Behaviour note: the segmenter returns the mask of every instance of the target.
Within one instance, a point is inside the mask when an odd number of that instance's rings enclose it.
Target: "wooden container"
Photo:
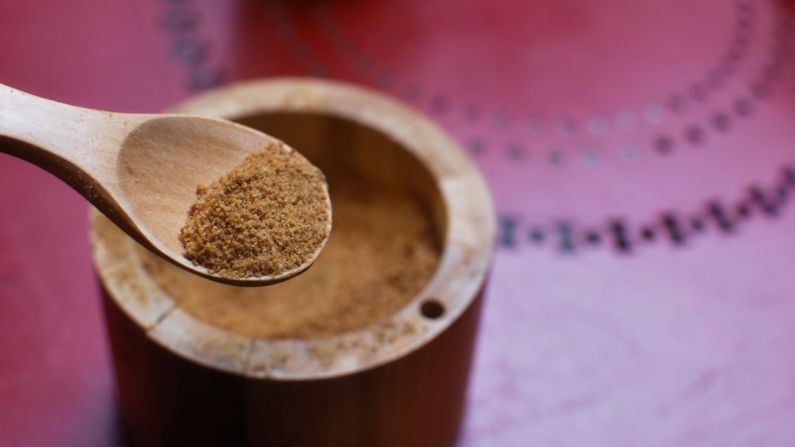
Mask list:
[[[125,425],[136,446],[212,445],[273,446],[453,446],[461,424],[483,291],[492,255],[495,226],[493,206],[483,179],[456,144],[441,130],[401,104],[378,93],[349,85],[306,79],[279,79],[241,83],[202,94],[178,107],[174,111],[227,118],[261,129],[297,148],[324,171],[342,166],[345,181],[357,182],[365,178],[410,192],[426,205],[441,246],[438,267],[419,293],[386,319],[357,330],[314,338],[258,338],[209,324],[182,308],[151,276],[141,260],[149,255],[98,213],[92,213],[93,255],[102,286],[117,382],[118,400]],[[330,182],[333,203],[334,183]]]

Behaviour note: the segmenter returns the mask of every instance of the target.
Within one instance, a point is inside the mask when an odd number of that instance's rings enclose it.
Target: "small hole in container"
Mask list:
[[[429,319],[437,319],[441,317],[445,312],[445,308],[443,304],[439,301],[435,299],[426,299],[422,304],[420,310],[423,316]]]

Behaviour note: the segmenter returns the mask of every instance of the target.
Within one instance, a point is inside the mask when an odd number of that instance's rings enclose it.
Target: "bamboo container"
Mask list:
[[[101,285],[117,383],[117,394],[123,422],[136,446],[214,445],[267,446],[453,446],[461,425],[483,292],[493,250],[495,223],[493,208],[484,180],[454,142],[427,119],[380,93],[349,85],[309,79],[278,79],[242,83],[214,90],[187,101],[173,111],[231,119],[259,129],[289,143],[322,169],[338,163],[344,165],[350,181],[366,177],[409,191],[427,205],[441,244],[441,257],[433,277],[406,306],[387,319],[360,330],[314,339],[263,339],[222,329],[192,316],[154,282],[142,265],[140,247],[97,212],[91,214],[93,255]]]

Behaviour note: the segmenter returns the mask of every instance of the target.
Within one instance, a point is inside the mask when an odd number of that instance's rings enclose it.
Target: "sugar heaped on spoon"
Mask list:
[[[331,229],[331,204],[324,175],[302,156],[284,143],[258,131],[225,120],[185,115],[129,114],[108,112],[73,106],[37,97],[0,84],[0,151],[30,161],[64,180],[137,241],[159,255],[185,269],[210,279],[234,285],[255,286],[277,283],[303,272],[316,260],[327,240]]]

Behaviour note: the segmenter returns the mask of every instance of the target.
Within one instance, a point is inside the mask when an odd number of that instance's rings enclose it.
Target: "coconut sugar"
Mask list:
[[[298,153],[281,143],[275,143],[259,152],[249,155],[239,165],[207,187],[197,187],[197,199],[191,208],[186,223],[178,236],[184,247],[184,256],[196,264],[206,267],[211,273],[231,278],[245,278],[278,276],[306,266],[323,246],[329,235],[332,220],[324,175]]]
[[[282,283],[262,288],[240,288],[216,283],[186,272],[140,248],[140,253],[144,266],[159,287],[176,300],[179,307],[205,322],[233,332],[255,337],[274,339],[303,339],[325,337],[365,328],[389,318],[409,303],[429,281],[439,261],[440,245],[429,214],[421,202],[408,192],[386,189],[358,181],[349,183],[343,175],[336,184],[330,181],[334,215],[334,228],[326,246],[313,266],[305,273]]]

